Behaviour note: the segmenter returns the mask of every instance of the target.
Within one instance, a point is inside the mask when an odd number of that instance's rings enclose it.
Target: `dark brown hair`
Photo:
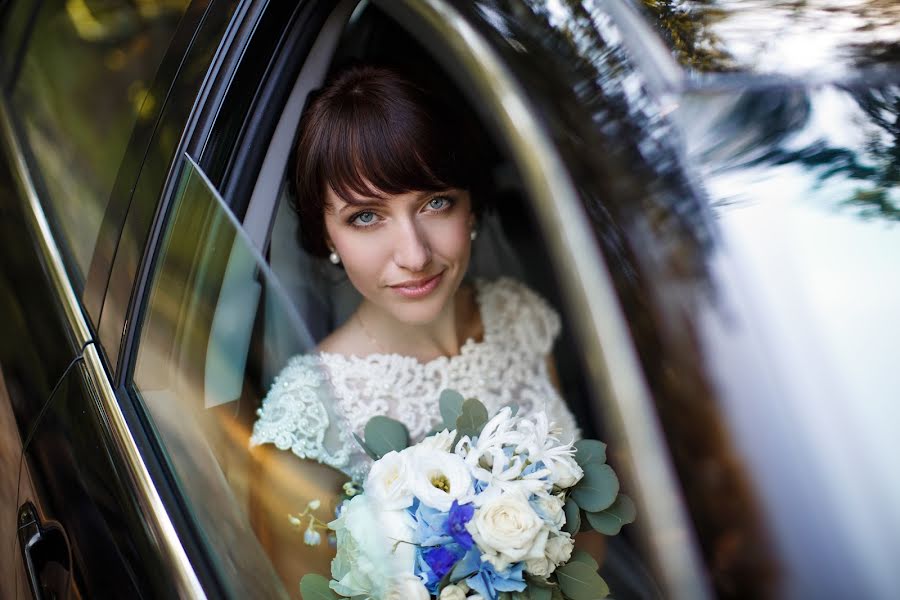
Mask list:
[[[353,193],[374,199],[414,191],[437,191],[453,188],[469,190],[476,214],[480,208],[479,197],[484,178],[483,161],[479,161],[477,144],[473,143],[472,123],[462,116],[458,103],[446,102],[409,77],[393,69],[368,65],[354,65],[336,72],[313,97],[300,122],[296,153],[295,207],[300,219],[300,241],[308,252],[319,257],[328,255],[324,222],[326,190],[329,186],[336,195],[349,202],[353,200]]]

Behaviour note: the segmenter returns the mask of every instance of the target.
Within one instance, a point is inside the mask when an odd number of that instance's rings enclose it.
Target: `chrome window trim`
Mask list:
[[[69,324],[76,338],[77,345],[83,348],[84,363],[94,385],[112,435],[112,440],[124,459],[132,482],[138,490],[138,501],[150,531],[164,560],[175,575],[181,597],[202,598],[206,597],[153,482],[121,410],[101,358],[93,341],[86,317],[69,279],[59,250],[35,189],[12,124],[8,105],[5,98],[0,98],[0,129],[9,154],[10,167],[27,204],[26,217],[30,220],[53,285],[57,292]]]
[[[101,408],[107,417],[113,442],[124,458],[129,470],[128,474],[134,487],[140,492],[137,499],[143,513],[154,518],[147,520],[151,533],[169,568],[174,574],[179,587],[179,597],[207,598],[196,575],[142,457],[125,419],[96,347],[92,341],[84,350],[84,364],[96,388],[97,395],[101,403]]]
[[[561,266],[561,277],[582,348],[600,360],[588,361],[588,379],[611,400],[613,417],[629,443],[632,480],[639,489],[644,525],[651,533],[651,551],[671,596],[693,600],[711,596],[700,556],[647,385],[605,262],[600,259],[574,186],[548,134],[534,116],[535,112],[525,101],[526,94],[490,44],[445,0],[372,0],[400,23],[428,27],[430,39],[440,39],[448,56],[474,80],[476,97],[501,119],[499,125],[532,196],[549,248]]]

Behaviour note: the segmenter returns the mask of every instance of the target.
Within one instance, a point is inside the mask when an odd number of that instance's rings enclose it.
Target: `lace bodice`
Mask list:
[[[391,354],[373,354],[363,358],[323,352],[294,356],[276,378],[259,411],[250,445],[271,443],[302,458],[320,461],[360,478],[371,463],[353,439],[352,433],[362,436],[365,425],[372,416],[385,415],[405,423],[414,442],[421,440],[440,420],[438,397],[445,388],[455,389],[465,397],[477,397],[491,413],[508,404],[516,404],[524,413],[544,409],[563,431],[563,442],[579,435],[574,420],[549,378],[547,357],[560,328],[560,317],[541,297],[516,280],[502,278],[492,282],[476,281],[476,294],[484,329],[483,341],[467,340],[456,357],[442,357],[423,363],[412,357]]]

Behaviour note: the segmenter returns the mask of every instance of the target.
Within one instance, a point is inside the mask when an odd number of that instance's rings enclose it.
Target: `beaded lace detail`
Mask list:
[[[362,436],[365,425],[372,416],[385,415],[404,423],[414,443],[426,436],[440,420],[439,395],[446,388],[456,389],[465,397],[477,397],[491,413],[508,404],[516,404],[524,414],[543,409],[563,431],[563,442],[579,434],[574,420],[549,378],[546,358],[560,329],[560,317],[543,299],[519,282],[507,277],[492,282],[476,281],[476,292],[484,329],[483,341],[466,340],[457,356],[437,358],[423,363],[412,357],[390,354],[375,354],[359,357],[322,352],[294,357],[276,379],[261,407],[250,444],[274,443],[280,449],[289,449],[302,458],[313,459],[338,468],[353,476],[365,474],[369,461],[352,438],[353,433]]]

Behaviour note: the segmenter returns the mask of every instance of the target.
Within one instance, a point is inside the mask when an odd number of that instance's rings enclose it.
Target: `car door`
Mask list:
[[[116,235],[130,199],[130,190],[169,88],[170,72],[176,68],[206,5],[198,2],[189,12],[187,2],[172,2],[156,11],[143,11],[128,2],[107,4],[7,2],[3,7],[2,167],[4,228],[2,280],[3,309],[11,317],[4,328],[1,360],[4,382],[4,430],[11,441],[19,440],[20,451],[5,457],[17,466],[14,477],[4,479],[2,534],[16,544],[3,547],[3,565],[19,574],[2,579],[10,595],[103,596],[114,590],[161,594],[173,589],[172,578],[147,578],[147,567],[159,563],[139,498],[147,494],[135,482],[128,460],[127,431],[109,424],[116,423],[106,368],[94,342]]]

